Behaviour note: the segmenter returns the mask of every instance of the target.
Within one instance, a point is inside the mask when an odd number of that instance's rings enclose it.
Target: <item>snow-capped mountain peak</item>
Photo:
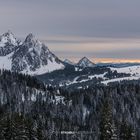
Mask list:
[[[48,49],[49,48],[37,39],[36,38],[31,32],[29,35],[28,34],[25,40],[26,41],[24,41],[22,46],[26,47],[26,48],[30,50],[28,51],[33,51],[39,54],[41,53],[41,49],[43,45],[44,46]]]
[[[0,56],[5,56],[16,50],[16,49],[19,44],[20,43],[22,43],[18,40],[17,40],[11,31],[9,31],[0,36]]]
[[[79,61],[77,64],[77,66],[84,67],[92,67],[96,65],[90,61],[87,57],[84,57],[80,60]]]
[[[38,44],[42,45],[44,43],[40,42],[37,38],[36,40],[35,34],[34,36],[31,32],[30,34],[28,34],[24,42],[25,43],[23,44],[28,43],[29,47],[32,46],[33,47],[37,45]]]
[[[31,33],[29,34],[28,34],[25,40],[25,42],[31,42],[36,41],[35,36]]]
[[[36,38],[33,34],[30,33],[26,38],[24,42],[19,44],[15,37],[14,36],[9,30],[8,32],[2,35],[1,38],[0,42],[1,46],[2,46],[3,43],[3,47],[1,47],[0,48],[0,68],[3,69],[7,69],[13,71],[24,73],[32,75],[38,75],[53,71],[55,70],[62,69],[65,67],[62,61],[50,51],[46,45],[37,39]]]
[[[17,45],[17,40],[12,32],[9,30],[9,31],[0,36],[0,47],[5,47],[5,46],[7,43],[13,45]]]

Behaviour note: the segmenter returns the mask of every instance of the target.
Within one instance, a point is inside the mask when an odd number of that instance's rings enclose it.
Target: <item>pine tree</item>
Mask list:
[[[111,106],[108,100],[107,99],[103,105],[103,106],[101,114],[100,130],[100,140],[110,140],[114,139],[114,132],[112,124],[113,120],[112,122],[112,113]]]
[[[3,118],[4,117],[0,117],[0,140],[4,139],[5,127],[5,122]]]
[[[118,140],[118,130],[115,125],[114,120],[112,123],[112,135],[111,140]]]
[[[123,118],[122,124],[121,122],[120,133],[120,140],[135,140],[135,135],[134,131],[131,126],[127,124],[127,123]]]
[[[5,121],[5,123],[4,128],[5,126],[4,134],[4,138],[7,140],[14,140],[16,135],[15,126],[15,125],[12,119],[8,116]]]
[[[37,125],[37,140],[44,140],[43,131],[42,122],[40,120]]]
[[[19,116],[19,114],[15,114],[14,116],[14,120],[15,130],[12,131],[15,131],[15,135],[16,134],[14,139],[17,140],[22,140],[27,139],[27,136],[25,132],[25,118],[24,120],[23,116]]]
[[[26,136],[27,136],[29,140],[35,140],[36,135],[35,134],[34,125],[32,120],[28,118],[25,120],[25,130]]]

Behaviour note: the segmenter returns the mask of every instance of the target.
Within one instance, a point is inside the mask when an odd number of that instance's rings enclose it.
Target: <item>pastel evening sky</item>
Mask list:
[[[0,0],[0,32],[1,34],[9,30],[10,30],[14,33],[16,37],[23,39],[28,33],[32,32],[38,38],[43,41],[48,45],[49,49],[53,51],[56,55],[63,59],[68,58],[74,61],[78,61],[81,57],[86,56],[93,60],[97,62],[102,61],[106,62],[113,61],[129,61],[133,62],[136,61],[140,61],[140,0]]]

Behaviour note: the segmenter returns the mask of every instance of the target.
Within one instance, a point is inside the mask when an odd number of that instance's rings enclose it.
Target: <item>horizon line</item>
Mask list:
[[[87,57],[90,61],[96,64],[101,63],[140,63],[140,59],[128,59],[114,58],[92,58],[88,57],[90,58]],[[64,60],[67,59],[75,63],[76,63],[84,57],[80,57],[82,58],[60,58]]]

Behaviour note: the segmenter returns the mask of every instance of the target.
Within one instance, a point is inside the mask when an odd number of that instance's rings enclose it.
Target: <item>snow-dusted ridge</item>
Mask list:
[[[9,29],[8,32],[7,32],[0,36],[0,47],[5,47],[8,42],[10,46],[11,45],[17,46],[18,44],[17,40],[14,35]]]
[[[120,82],[125,80],[129,81],[130,80],[136,80],[140,79],[140,65],[136,66],[131,66],[119,68],[109,67],[110,68],[112,72],[117,71],[117,73],[121,73],[130,74],[130,76],[118,78],[110,79],[109,79],[104,76],[108,73],[104,72],[106,73],[102,74],[96,75],[98,74],[92,75],[88,75],[87,77],[89,78],[85,79],[84,79],[80,81],[76,80],[80,77],[79,76],[74,79],[73,81],[69,81],[66,85],[68,85],[68,86],[73,84],[85,82],[89,81],[96,77],[96,78],[100,78],[104,79],[100,82],[103,84],[108,85],[109,83],[116,82]],[[80,88],[82,88],[81,86]]]
[[[72,79],[68,80],[68,79],[65,81],[60,82],[59,86],[61,87],[66,86],[68,86],[77,85],[77,89],[81,89],[89,85],[88,84],[90,85],[90,81],[92,84],[92,80],[95,80],[95,77],[98,82],[98,84],[100,83],[106,85],[110,84],[109,83],[125,81],[138,80],[140,79],[140,65],[135,66],[119,67],[120,68],[114,67],[107,67],[112,71],[112,75],[110,78],[110,71],[107,71],[101,74],[88,74],[88,73],[84,75],[79,75]]]
[[[64,69],[65,67],[62,61],[50,51],[46,45],[37,39],[35,37],[33,34],[29,34],[26,38],[24,42],[22,43],[14,37],[13,33],[9,31],[1,36],[0,37],[0,68],[18,72],[24,73],[32,75],[38,75],[54,71],[55,70]]]
[[[112,71],[117,71],[117,73],[122,73],[131,74],[129,75],[131,76],[127,77],[118,78],[110,79],[100,82],[106,85],[109,83],[116,82],[120,82],[126,80],[136,80],[140,79],[140,65],[136,65],[138,66],[131,66],[119,68],[109,67],[111,70]]]
[[[80,60],[79,61],[77,64],[77,66],[84,67],[84,68],[87,67],[94,67],[96,65],[94,63],[90,61],[87,57],[84,57]]]
[[[78,78],[80,78],[78,75],[77,77],[72,80],[74,81],[69,81],[69,82],[65,84],[68,86],[73,84],[86,82],[92,80],[94,78],[98,78],[96,79],[101,78],[105,80],[105,77],[104,77],[106,73],[106,71],[104,74],[100,74],[96,75],[98,74],[93,75],[89,75],[88,74],[87,79],[85,79],[78,81]]]
[[[32,75],[41,75],[47,73],[49,73],[53,71],[63,69],[66,67],[65,63],[69,64],[74,66],[75,71],[73,72],[79,72],[84,70],[84,68],[91,67],[95,67],[96,65],[88,59],[89,58],[84,57],[76,64],[66,59],[65,61],[61,61],[56,55],[52,53],[46,45],[37,39],[36,38],[33,34],[29,34],[23,42],[19,41],[14,35],[11,31],[9,31],[0,36],[0,69],[5,69],[22,73]],[[106,78],[106,71],[102,74],[99,73],[97,74],[92,73],[90,74],[87,72],[85,77],[81,77],[83,76],[83,74],[75,76],[74,78],[66,81],[65,85],[69,86],[74,84],[78,84],[85,83],[91,81],[96,78],[100,80],[101,82],[102,83],[107,85],[108,83],[113,82],[125,80],[136,80],[140,78],[140,65],[133,65],[135,66],[117,67],[109,67],[112,72],[117,71],[117,73],[121,73],[130,74],[130,76],[123,77],[117,78],[114,77],[113,79],[109,78]],[[60,80],[60,86],[62,85],[63,86]]]
[[[140,65],[136,66],[131,66],[119,68],[115,68],[111,67],[109,68],[113,71],[115,71],[115,70],[119,73],[125,73],[133,75],[132,76],[136,75],[134,76],[140,76]]]
[[[116,82],[120,82],[126,80],[126,81],[133,80],[138,80],[140,77],[133,76],[131,77],[126,77],[118,78],[107,80],[100,82],[106,85],[108,85],[110,83]]]

